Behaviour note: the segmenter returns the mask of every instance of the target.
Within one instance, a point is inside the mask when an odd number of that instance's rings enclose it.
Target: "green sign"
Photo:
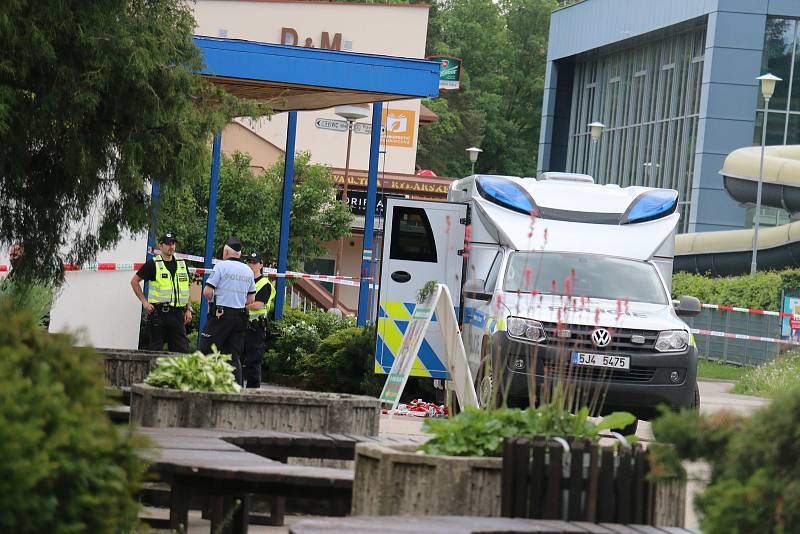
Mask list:
[[[440,75],[439,90],[458,90],[460,87],[460,83],[462,67],[462,59],[448,56],[431,56],[426,59],[438,61],[440,65]]]

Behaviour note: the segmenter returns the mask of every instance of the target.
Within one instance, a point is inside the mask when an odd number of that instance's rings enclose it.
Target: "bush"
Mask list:
[[[795,390],[779,397],[767,407],[755,413],[751,419],[729,414],[701,415],[695,412],[684,412],[664,415],[653,423],[654,434],[659,441],[674,444],[673,448],[661,447],[658,453],[666,459],[665,465],[677,466],[680,459],[705,459],[712,467],[711,482],[705,491],[696,498],[695,505],[702,515],[700,525],[702,531],[708,534],[727,533],[785,533],[800,531],[800,390]]]
[[[672,280],[672,298],[677,298],[682,295],[692,295],[707,303],[771,310],[778,310],[782,308],[781,296],[783,290],[793,290],[800,289],[800,269],[788,269],[790,270],[760,272],[755,275],[747,275],[715,278],[696,274],[684,273],[674,273]]]
[[[375,327],[351,327],[333,333],[322,341],[314,353],[307,353],[302,357],[299,367],[302,375],[313,389],[336,392],[379,396],[383,386],[383,379],[374,374]]]
[[[9,300],[0,299],[0,314],[4,319],[0,324],[0,477],[0,532],[29,533],[51,532],[56,533],[116,533],[129,531],[137,525],[138,505],[134,496],[145,468],[130,437],[117,430],[103,412],[105,398],[102,359],[93,349],[74,347],[72,337],[65,335],[48,335],[40,329],[32,315],[26,311],[19,312]]]
[[[624,412],[614,412],[596,423],[588,417],[589,409],[584,407],[575,414],[561,408],[556,402],[522,410],[511,408],[502,408],[489,410],[470,408],[449,419],[425,420],[423,430],[433,434],[433,438],[420,446],[420,450],[430,454],[457,456],[501,456],[504,437],[531,437],[539,435],[597,439],[599,432],[608,429],[621,429],[635,421],[635,416]]]
[[[214,351],[206,355],[198,351],[189,355],[173,357],[161,357],[156,359],[156,366],[145,379],[145,383],[152,386],[176,389],[184,391],[219,392],[224,393],[240,391],[240,387],[235,380],[232,366],[228,363],[231,359],[230,355],[220,354],[214,346]]]
[[[8,303],[15,310],[25,310],[32,315],[37,324],[44,325],[48,320],[55,295],[55,289],[53,285],[40,281],[35,281],[7,275],[0,283],[0,299]]]
[[[303,312],[292,308],[286,309],[282,318],[269,324],[266,358],[269,373],[297,376],[301,375],[300,362],[305,355],[316,352],[322,340],[339,330],[354,326],[353,318],[340,318],[330,313],[319,311]]]

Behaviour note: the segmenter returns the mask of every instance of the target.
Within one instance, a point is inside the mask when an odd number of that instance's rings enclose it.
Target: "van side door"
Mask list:
[[[429,281],[446,284],[451,294],[456,311],[459,317],[464,262],[463,253],[466,226],[468,222],[468,205],[459,203],[413,200],[389,198],[386,205],[384,235],[381,256],[381,269],[377,311],[377,334],[375,372],[389,373],[407,326],[416,306],[417,292]],[[425,338],[415,360],[411,375],[435,378],[447,378],[440,326],[435,313]]]

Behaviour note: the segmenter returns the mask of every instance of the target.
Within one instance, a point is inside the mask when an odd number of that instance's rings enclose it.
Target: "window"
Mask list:
[[[400,207],[395,207],[393,212],[390,255],[390,259],[437,263],[437,257],[436,244],[429,220],[424,210],[420,208]]]
[[[502,255],[499,251],[495,256],[488,274],[485,285],[485,291],[488,293],[493,293],[495,289],[502,261]]]
[[[699,28],[670,36],[648,44],[578,60],[576,65],[566,171],[592,174],[597,183],[671,188],[678,190],[682,216],[679,231],[684,232],[688,229],[695,146],[701,90],[706,28]],[[595,121],[605,124],[603,142],[595,143],[590,140],[588,124]]]

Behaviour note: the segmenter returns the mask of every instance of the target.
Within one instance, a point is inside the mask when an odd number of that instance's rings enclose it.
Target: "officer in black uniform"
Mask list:
[[[141,302],[149,315],[149,324],[150,338],[148,346],[149,350],[162,351],[166,340],[169,351],[184,353],[190,352],[185,326],[192,320],[191,304],[189,298],[190,279],[187,267],[184,260],[174,257],[177,239],[173,233],[166,233],[159,239],[160,254],[155,255],[144,264],[132,278],[130,283],[134,293]],[[140,285],[142,281],[150,281],[148,295],[146,298]]]
[[[259,388],[261,384],[262,367],[266,344],[266,330],[269,312],[275,297],[275,291],[270,279],[262,274],[263,262],[261,255],[256,252],[252,252],[246,256],[247,264],[253,273],[256,292],[254,302],[246,306],[248,311],[248,326],[245,337],[243,364],[243,377],[247,388]]]

